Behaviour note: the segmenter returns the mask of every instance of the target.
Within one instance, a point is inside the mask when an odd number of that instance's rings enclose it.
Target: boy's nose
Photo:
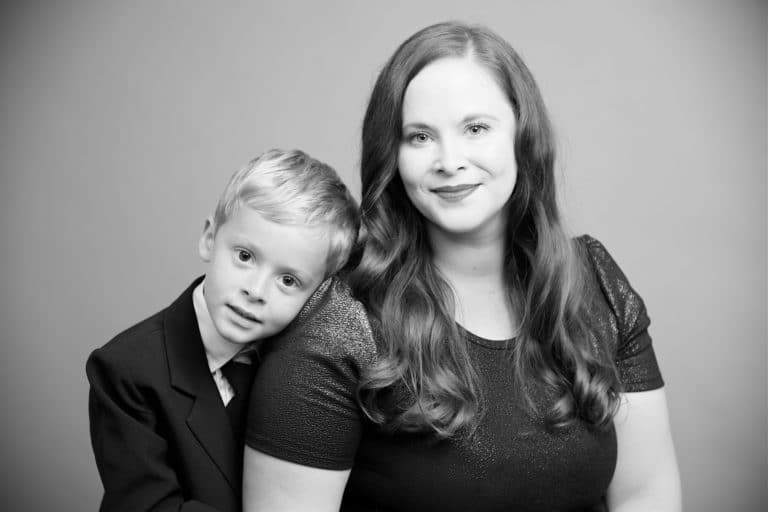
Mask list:
[[[268,291],[268,283],[269,279],[266,273],[256,272],[247,278],[248,279],[243,288],[243,292],[249,301],[256,302],[266,302]]]

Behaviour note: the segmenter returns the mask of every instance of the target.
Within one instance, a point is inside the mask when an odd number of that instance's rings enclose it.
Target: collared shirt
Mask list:
[[[250,355],[253,350],[252,344],[244,347],[226,340],[216,329],[207,307],[203,293],[205,279],[193,290],[193,304],[197,319],[200,333],[204,347],[210,372],[225,406],[229,403],[234,396],[234,390],[220,369],[232,359],[247,364],[252,364]]]

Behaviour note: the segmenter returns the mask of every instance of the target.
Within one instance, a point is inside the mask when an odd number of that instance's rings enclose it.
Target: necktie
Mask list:
[[[221,370],[234,391],[234,395],[227,405],[226,408],[235,437],[241,443],[243,439],[250,388],[253,374],[252,369],[252,365],[232,360],[223,366]]]

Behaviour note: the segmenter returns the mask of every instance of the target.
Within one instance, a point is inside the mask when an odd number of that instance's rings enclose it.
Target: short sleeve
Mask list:
[[[613,355],[618,374],[625,392],[637,392],[661,388],[664,384],[652,345],[652,340],[648,331],[650,321],[643,300],[630,284],[622,271],[601,242],[586,235],[579,238],[586,248],[588,256],[603,298],[609,309],[612,316],[607,323],[607,330],[614,339]]]
[[[375,358],[375,346],[364,308],[352,298],[346,285],[334,279],[317,291],[310,301],[310,314],[303,312],[300,321],[269,342],[264,351],[252,390],[245,440],[249,446],[268,455],[299,464],[326,469],[349,469],[352,465],[362,433],[362,415],[356,400],[356,392],[361,373]]]

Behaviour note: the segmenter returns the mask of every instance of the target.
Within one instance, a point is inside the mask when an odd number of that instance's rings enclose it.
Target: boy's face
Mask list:
[[[200,256],[210,265],[205,279],[204,297],[215,327],[222,337],[235,344],[243,344],[275,334],[291,322],[324,278],[329,247],[324,226],[282,225],[268,220],[247,206],[241,206],[215,233],[211,219],[207,220],[199,245]]]

